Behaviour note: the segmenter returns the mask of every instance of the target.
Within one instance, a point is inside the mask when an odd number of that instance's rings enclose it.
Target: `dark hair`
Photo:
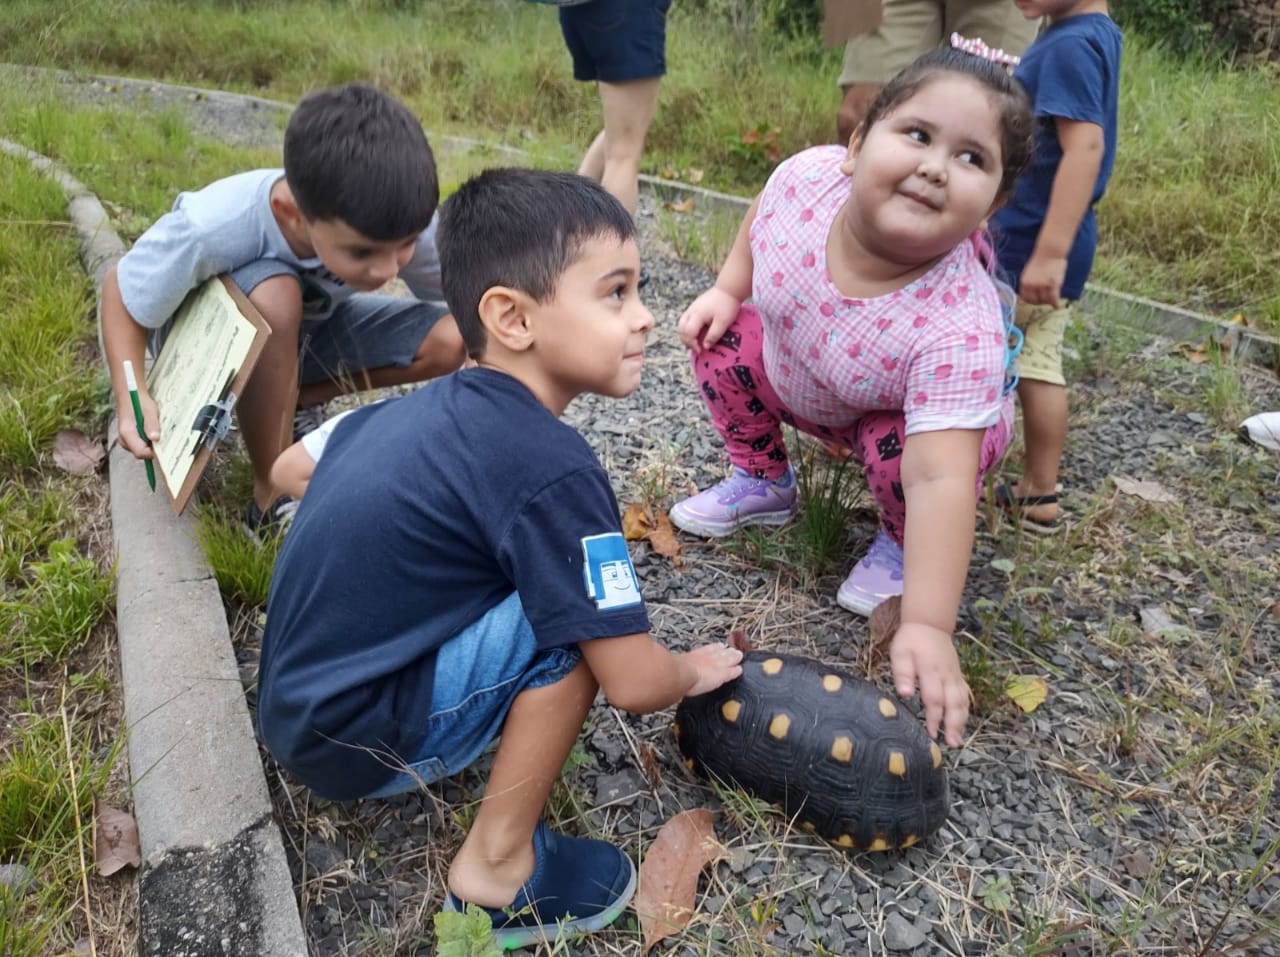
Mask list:
[[[525,293],[541,304],[554,297],[560,277],[577,259],[584,244],[593,238],[610,237],[622,242],[634,236],[634,221],[620,202],[596,182],[579,174],[519,168],[497,168],[484,171],[464,183],[442,206],[437,236],[444,294],[471,357],[479,358],[485,351],[485,335],[477,308],[486,290],[503,285]]]
[[[1030,161],[1033,146],[1034,116],[1026,92],[1005,66],[979,56],[946,45],[930,51],[902,70],[885,85],[871,105],[860,126],[863,138],[873,125],[929,83],[942,80],[949,73],[971,77],[987,88],[999,107],[1002,138],[1002,177],[999,189],[1002,195],[1008,193],[1014,182]]]
[[[351,83],[306,95],[293,112],[286,127],[283,150],[285,177],[300,211],[306,218],[320,221],[339,220],[371,240],[400,240],[425,230],[440,203],[435,161],[420,122],[404,104],[385,92],[365,84]]]

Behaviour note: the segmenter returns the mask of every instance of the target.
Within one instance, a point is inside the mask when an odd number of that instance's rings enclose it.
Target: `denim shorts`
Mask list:
[[[371,293],[357,293],[338,304],[326,319],[302,321],[299,337],[299,383],[305,384],[329,380],[346,380],[358,383],[358,374],[371,369],[410,366],[422,343],[436,322],[449,312],[444,304]],[[247,296],[262,282],[279,275],[299,275],[290,263],[274,259],[260,259],[230,271],[229,278]],[[151,334],[148,346],[153,355],[159,355],[172,321]]]
[[[423,723],[425,733],[420,754],[405,757],[407,767],[367,797],[384,797],[418,788],[422,784],[456,774],[475,762],[499,734],[514,700],[522,691],[553,684],[565,678],[580,661],[581,653],[576,645],[551,649],[539,649],[517,593],[514,593],[444,645],[438,652],[432,698]]]
[[[666,20],[671,0],[591,0],[579,5],[560,7],[559,14],[562,33],[573,62],[573,75],[576,80],[618,83],[663,76],[666,71],[665,48]]]

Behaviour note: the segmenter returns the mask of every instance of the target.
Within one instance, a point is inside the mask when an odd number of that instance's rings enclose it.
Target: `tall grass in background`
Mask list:
[[[574,81],[553,8],[515,0],[95,0],[9,0],[0,7],[0,60],[83,71],[155,78],[295,100],[308,89],[353,79],[369,80],[395,91],[413,106],[429,130],[521,147],[543,165],[573,166],[598,125],[598,102],[591,86]],[[1250,318],[1280,331],[1280,293],[1274,280],[1280,238],[1280,148],[1277,144],[1280,91],[1269,72],[1231,71],[1204,61],[1174,59],[1149,40],[1129,35],[1122,72],[1121,137],[1115,177],[1100,210],[1102,239],[1095,279],[1115,288],[1206,311],[1246,311]],[[668,35],[668,69],[649,141],[645,172],[701,181],[703,185],[749,196],[761,187],[776,158],[833,138],[840,51],[822,49],[813,29],[778,30],[779,0],[683,0],[672,7]],[[175,129],[165,147],[180,150],[182,133]],[[190,169],[183,187],[203,182]],[[121,140],[116,147],[127,156],[132,147]],[[132,204],[109,189],[105,197]]]

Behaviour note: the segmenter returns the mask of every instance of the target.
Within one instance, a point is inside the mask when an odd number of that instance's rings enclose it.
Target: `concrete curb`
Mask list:
[[[272,817],[272,807],[238,671],[221,596],[197,542],[191,517],[174,516],[166,497],[149,492],[138,463],[115,443],[113,424],[109,472],[111,516],[117,563],[117,621],[132,790],[143,858],[140,879],[139,953],[164,957],[305,957],[307,950],[280,833]],[[68,197],[69,214],[80,238],[82,263],[99,291],[107,269],[125,250],[100,202],[88,189],[48,159],[5,139],[0,148],[58,182]]]

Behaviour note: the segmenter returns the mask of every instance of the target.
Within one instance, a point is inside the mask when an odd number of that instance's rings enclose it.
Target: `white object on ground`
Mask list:
[[[1244,420],[1239,430],[1241,436],[1248,441],[1273,450],[1280,451],[1280,412],[1269,412],[1255,415]]]

